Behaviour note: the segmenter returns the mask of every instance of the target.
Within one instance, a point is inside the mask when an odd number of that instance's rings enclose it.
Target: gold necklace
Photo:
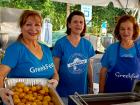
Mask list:
[[[40,46],[36,44],[34,47],[34,45],[30,46],[27,44],[26,43],[22,38],[21,42],[29,49],[33,50],[37,50],[39,47]]]
[[[134,46],[134,42],[130,43],[121,43],[121,46],[127,49],[128,49]]]

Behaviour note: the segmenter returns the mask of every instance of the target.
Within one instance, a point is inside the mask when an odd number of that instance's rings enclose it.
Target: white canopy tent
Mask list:
[[[103,6],[107,6],[111,1],[114,5],[114,7],[123,8],[140,8],[140,0],[51,0],[54,1],[61,2],[75,4],[83,4],[88,5]]]

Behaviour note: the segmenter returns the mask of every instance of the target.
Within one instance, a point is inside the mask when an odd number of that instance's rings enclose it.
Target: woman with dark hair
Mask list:
[[[119,41],[109,46],[106,50],[106,51],[101,60],[102,67],[100,71],[99,91],[100,92],[110,93],[117,92],[131,92],[134,82],[136,79],[140,79],[140,51],[136,43],[134,43],[139,34],[139,27],[134,17],[129,15],[125,15],[121,17],[120,17],[114,31],[114,37]]]
[[[67,30],[66,32],[67,36],[65,36],[57,41],[53,50],[53,54],[55,66],[60,78],[59,84],[57,90],[60,96],[63,97],[68,97],[68,95],[71,95],[75,93],[73,92],[77,92],[80,94],[87,94],[88,92],[88,86],[92,91],[93,87],[93,83],[92,78],[93,80],[92,74],[93,76],[92,69],[90,63],[90,57],[94,56],[95,53],[92,45],[89,41],[82,37],[85,35],[86,27],[85,18],[83,13],[79,11],[73,11],[69,16],[67,19]]]
[[[7,47],[4,58],[3,57],[2,63],[0,66],[0,95],[3,101],[6,105],[10,105],[8,96],[6,95],[10,94],[14,94],[9,89],[3,88],[3,81],[6,76],[9,78],[46,78],[50,79],[49,82],[55,87],[57,86],[59,78],[56,70],[55,69],[53,62],[53,58],[52,57],[51,52],[47,46],[43,44],[41,44],[38,40],[38,36],[40,35],[41,31],[42,22],[42,18],[38,12],[29,10],[25,10],[21,16],[20,18],[19,25],[21,29],[21,33],[18,38],[18,40]]]

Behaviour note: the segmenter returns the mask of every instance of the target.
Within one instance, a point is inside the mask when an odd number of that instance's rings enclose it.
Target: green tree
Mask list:
[[[92,21],[93,25],[93,29],[95,29],[96,33],[99,35],[101,31],[101,26],[102,22],[107,21],[108,32],[111,33],[112,33],[115,26],[115,17],[121,16],[121,15],[125,14],[124,10],[119,8],[114,8],[111,2],[107,7],[101,7],[93,6],[93,17]]]
[[[53,25],[53,30],[57,30],[61,29],[65,27],[66,9],[66,4],[62,3],[53,2],[49,0],[2,0],[4,1],[0,1],[0,6],[3,7],[15,8],[22,9],[28,9],[41,11],[43,18],[49,17],[50,18]]]
[[[41,11],[43,18],[49,17],[50,18],[53,25],[53,30],[59,30],[65,28],[66,20],[66,3],[53,2],[49,0],[4,0],[0,1],[0,6],[5,7],[15,8],[24,9],[30,9],[37,10]],[[119,16],[125,13],[123,9],[115,8],[114,8],[112,3],[111,3],[106,7],[93,6],[93,16],[91,21],[93,26],[88,29],[88,32],[93,32],[93,31],[98,34],[100,34],[101,30],[101,25],[103,21],[107,21],[108,28],[108,32],[112,32],[114,28],[115,24],[115,17]],[[71,10],[69,11],[77,10],[81,10],[81,5],[71,5]]]

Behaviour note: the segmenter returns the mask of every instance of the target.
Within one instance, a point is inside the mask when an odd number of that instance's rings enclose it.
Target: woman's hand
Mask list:
[[[54,87],[55,88],[56,88],[58,84],[58,80],[54,79],[51,79],[47,81]]]
[[[0,88],[0,97],[1,97],[4,104],[9,105],[10,105],[9,96],[9,95],[13,95],[14,94],[11,90],[4,88]]]

